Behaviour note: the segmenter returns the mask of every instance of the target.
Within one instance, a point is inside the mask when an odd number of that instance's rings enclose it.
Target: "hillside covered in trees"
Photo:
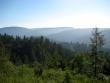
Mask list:
[[[93,33],[90,39],[90,43],[89,47],[84,44],[77,43],[71,44],[74,46],[70,47],[70,45],[68,48],[68,44],[64,44],[57,43],[46,38],[42,36],[40,37],[25,37],[27,36],[22,37],[16,36],[12,36],[5,34],[0,34],[0,83],[109,83],[110,81],[110,55],[103,47],[105,43],[104,41],[104,37],[103,33],[99,32],[97,28],[93,30]]]

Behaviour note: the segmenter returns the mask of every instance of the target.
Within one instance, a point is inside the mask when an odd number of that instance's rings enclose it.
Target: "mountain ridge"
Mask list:
[[[24,35],[28,37],[32,36],[36,37],[43,36],[49,38],[51,40],[58,42],[75,42],[86,43],[90,43],[89,40],[92,34],[92,28],[89,28],[85,29],[87,28],[81,29],[82,28],[78,29],[70,27],[66,27],[54,28],[36,28],[30,29],[23,27],[3,27],[5,28],[0,28],[0,34],[4,34],[7,33],[5,34],[16,36],[16,35],[19,36],[24,36]],[[109,39],[110,33],[110,29],[106,28],[105,29],[101,28],[102,29],[98,29],[105,35],[106,42],[107,44],[105,45],[110,47],[110,37]]]

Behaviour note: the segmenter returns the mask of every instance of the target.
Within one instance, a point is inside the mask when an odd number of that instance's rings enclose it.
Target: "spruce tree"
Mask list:
[[[98,68],[101,68],[102,65],[100,64],[102,63],[100,59],[101,55],[102,51],[103,53],[104,40],[104,36],[101,31],[100,33],[98,28],[94,28],[93,31],[91,39],[90,37],[91,41],[91,45],[90,43],[91,51],[91,55],[92,65],[92,69],[95,77],[97,77],[97,73],[98,74],[100,69]]]

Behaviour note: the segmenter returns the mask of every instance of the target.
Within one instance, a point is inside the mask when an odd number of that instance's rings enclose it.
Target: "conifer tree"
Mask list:
[[[100,59],[100,58],[102,54],[101,53],[103,52],[104,40],[104,36],[101,31],[100,33],[98,29],[99,28],[94,28],[93,31],[91,39],[90,37],[91,41],[91,45],[90,43],[91,49],[91,54],[92,64],[94,76],[96,77],[99,72],[100,69],[98,69],[102,66],[101,63],[102,63]]]

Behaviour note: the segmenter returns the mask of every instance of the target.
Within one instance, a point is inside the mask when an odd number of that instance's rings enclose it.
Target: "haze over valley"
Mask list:
[[[110,0],[0,0],[0,83],[110,83]]]

